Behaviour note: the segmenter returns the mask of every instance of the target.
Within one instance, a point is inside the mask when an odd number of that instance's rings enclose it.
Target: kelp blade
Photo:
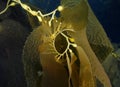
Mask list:
[[[94,14],[89,4],[88,5],[88,17],[87,30],[87,34],[88,40],[92,48],[96,55],[102,63],[108,55],[113,51],[113,47],[108,37],[107,36],[107,35],[104,30],[104,29]]]
[[[96,87],[95,83],[96,84],[95,82],[94,75],[93,76],[91,65],[89,60],[86,54],[83,49],[79,46],[78,45],[77,50],[79,56],[80,64],[80,72],[79,81],[80,79],[79,87]]]

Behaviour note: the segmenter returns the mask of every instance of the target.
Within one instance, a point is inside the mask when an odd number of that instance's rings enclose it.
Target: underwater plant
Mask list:
[[[101,64],[99,60],[103,61],[106,57],[108,54],[112,52],[113,48],[103,28],[93,13],[87,1],[88,0],[61,0],[61,4],[58,8],[51,12],[47,14],[42,14],[42,12],[40,11],[35,11],[31,9],[28,5],[24,4],[19,0],[12,0],[12,2],[6,6],[13,6],[17,4],[20,4],[22,8],[34,16],[36,16],[41,24],[37,29],[34,29],[32,33],[28,37],[23,50],[23,59],[25,74],[27,82],[28,87],[96,87],[96,79],[97,79],[102,83],[104,87],[112,87],[110,81]],[[58,10],[60,13],[60,17],[55,17],[55,15]]]

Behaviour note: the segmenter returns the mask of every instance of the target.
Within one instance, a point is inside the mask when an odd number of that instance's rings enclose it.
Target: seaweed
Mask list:
[[[51,12],[46,14],[42,14],[42,12],[38,10],[39,11],[32,10],[28,5],[23,3],[19,0],[13,0],[13,2],[8,5],[7,4],[7,9],[9,6],[13,6],[17,4],[18,4],[25,10],[37,18],[41,25],[36,29],[34,30],[33,31],[27,39],[23,50],[23,59],[25,74],[27,82],[28,87],[96,87],[96,80],[98,80],[102,83],[104,87],[111,87],[111,83],[105,71],[100,62],[101,61],[105,60],[106,56],[112,52],[113,48],[103,28],[95,16],[86,0],[61,0],[61,5],[57,8]],[[55,17],[55,15],[58,10],[60,13],[60,17]]]

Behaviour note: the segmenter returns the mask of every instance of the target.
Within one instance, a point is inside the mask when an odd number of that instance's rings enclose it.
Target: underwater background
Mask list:
[[[120,26],[119,28],[120,22],[119,23],[120,17],[120,0],[88,0],[89,4],[91,5],[92,9],[99,20],[100,22],[103,26],[107,34],[111,41],[116,43],[120,43]],[[29,0],[31,4],[38,7],[39,8],[43,9],[44,11],[49,12],[53,10],[59,5],[60,1],[61,0]],[[24,1],[26,0],[22,0]],[[50,9],[47,9],[48,8]]]
[[[22,52],[22,48],[26,39],[26,38],[32,30],[31,31],[31,27],[28,22],[28,19],[26,19],[26,14],[24,14],[24,11],[18,6],[14,7],[11,7],[9,11],[8,9],[7,12],[1,16],[0,14],[0,28],[1,30],[1,26],[6,26],[5,29],[6,29],[8,25],[9,28],[12,24],[12,28],[21,28],[17,30],[21,31],[20,32],[19,41],[18,38],[15,42],[16,43],[12,43],[12,39],[14,41],[13,37],[10,42],[10,44],[6,44],[9,43],[9,40],[5,40],[4,39],[5,43],[0,43],[0,83],[0,87],[26,87],[26,82],[24,77],[24,73],[22,63],[21,56]],[[118,54],[120,54],[120,0],[88,0],[92,8],[92,9],[100,22],[104,28],[110,40],[114,46],[115,48],[115,52]],[[113,87],[120,87],[120,60],[114,59],[110,54],[109,59],[110,60],[106,60],[103,65],[105,67],[107,74],[109,71],[109,74],[107,75],[111,76],[112,80]],[[21,0],[24,1],[26,3],[30,4],[41,9],[46,13],[47,13],[53,10],[60,4],[60,0]],[[5,3],[4,4],[1,5],[2,2],[5,2],[8,0],[0,0],[0,10],[4,7],[5,7]],[[11,34],[12,36],[13,34],[16,40],[17,29],[16,32]],[[2,42],[3,37],[0,36],[0,42]],[[7,36],[8,35],[4,36],[7,37]],[[111,70],[111,71],[109,70],[110,68]],[[8,54],[10,55],[5,55]],[[5,20],[7,21],[4,21]],[[17,26],[14,26],[15,25]],[[27,31],[24,31],[25,30]],[[16,45],[17,44],[19,45]],[[111,66],[113,67],[110,67]]]

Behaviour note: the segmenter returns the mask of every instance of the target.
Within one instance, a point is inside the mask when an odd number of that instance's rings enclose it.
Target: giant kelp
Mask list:
[[[53,87],[53,86],[58,86],[63,80],[62,80],[64,78],[64,80],[68,78],[69,83],[68,86],[70,87],[72,85],[73,87],[79,87],[79,86],[82,86],[82,87],[95,87],[95,77],[101,81],[105,87],[111,87],[110,82],[102,66],[98,60],[97,56],[100,58],[101,58],[101,55],[97,55],[98,54],[98,52],[96,52],[96,55],[95,54],[94,52],[95,50],[100,49],[100,46],[102,50],[103,48],[106,47],[104,44],[106,44],[111,50],[108,51],[106,51],[106,54],[108,54],[112,49],[112,47],[106,35],[102,28],[99,28],[97,29],[94,27],[91,28],[91,26],[95,26],[94,24],[91,23],[92,20],[96,20],[98,23],[96,26],[101,26],[94,16],[93,16],[93,13],[91,12],[91,9],[88,6],[85,1],[81,0],[80,3],[74,4],[72,6],[67,3],[68,4],[68,6],[65,5],[65,8],[61,11],[61,15],[60,18],[58,18],[58,22],[59,24],[56,23],[53,23],[53,27],[51,27],[45,23],[43,23],[38,30],[40,29],[42,33],[42,36],[43,40],[41,39],[41,40],[43,43],[40,44],[39,51],[40,51],[40,61],[43,69],[43,77],[41,82],[42,87],[46,87],[47,85],[44,84],[50,83],[49,84],[52,84],[52,85],[48,85],[50,86]],[[66,35],[66,37],[70,38],[70,37],[73,38],[75,40],[75,44],[77,44],[77,47],[75,47],[73,46],[73,48],[68,48],[68,50],[67,51],[63,51],[64,52],[59,54],[59,52],[62,52],[62,50],[64,49],[64,46],[68,46],[68,42],[60,44],[61,46],[59,46],[59,44],[61,41],[64,41],[65,42],[63,39],[65,38],[65,36],[64,35]],[[63,66],[60,68],[60,66],[56,64],[55,61],[52,63],[52,58],[56,57],[56,54],[58,59],[57,61],[59,61],[60,64],[65,63],[68,69],[68,71],[67,71],[69,76],[65,78],[62,76],[61,75],[67,75],[64,73],[63,72],[65,72],[64,66]],[[100,39],[93,35],[96,34],[99,30],[101,30],[100,34],[101,33],[103,39],[104,38],[105,42],[102,43],[102,41],[101,42],[100,44],[99,43],[93,43],[93,41],[92,40],[95,40],[96,42],[99,42],[99,40],[102,40],[101,38]],[[55,48],[58,48],[54,46],[55,44],[53,44],[56,39],[55,37],[59,37],[57,39],[61,38],[60,40],[58,40],[59,42],[57,42],[58,43],[57,45],[60,51],[58,52],[58,50],[56,51]],[[55,76],[53,75],[53,71],[54,73],[58,73],[58,75],[60,75],[60,77],[62,77],[62,79],[57,79],[59,76]],[[86,31],[89,31],[91,29],[92,32],[92,28],[94,31],[92,34],[89,34],[90,32],[87,32],[88,34],[86,34]],[[79,60],[74,60],[74,62],[72,63],[72,58],[74,58],[73,55]],[[74,52],[78,52],[78,54],[76,54],[74,53],[73,48],[75,48],[77,51]],[[79,64],[76,65],[75,61],[79,61],[80,62],[80,67]],[[55,26],[57,26],[62,25],[60,26],[60,29],[57,30]],[[60,71],[59,70],[56,70],[55,66],[57,66],[58,69],[60,68]],[[90,44],[92,45],[96,45],[91,48]],[[59,35],[59,32],[61,32],[60,34],[62,33],[62,36]],[[76,68],[76,70],[72,66],[78,67]],[[51,79],[51,81],[49,82],[47,79]],[[63,30],[65,30],[65,33],[62,33]],[[75,77],[76,75],[79,76],[79,78]],[[54,81],[56,81],[56,84],[53,84]],[[91,19],[91,16],[94,19],[90,20]],[[65,30],[65,29],[71,29],[71,30]],[[92,48],[95,49],[93,52]],[[68,57],[71,58],[67,60]],[[77,71],[77,73],[73,73]],[[48,60],[50,61],[47,63]],[[89,42],[88,42],[88,39],[89,39]],[[72,53],[70,52],[72,50]],[[50,57],[51,60],[49,60]],[[66,61],[65,61],[65,58],[66,58]],[[57,80],[59,83],[57,83]],[[70,4],[72,3],[70,2]],[[57,32],[56,34],[55,32]],[[52,35],[54,36],[52,37]],[[54,64],[53,66],[52,64]],[[61,70],[61,68],[63,69]],[[60,72],[61,74],[59,74]],[[87,74],[88,76],[86,76]],[[64,84],[63,82],[62,84]],[[76,10],[73,10],[76,9]],[[46,57],[49,56],[49,57]],[[62,60],[62,63],[61,63]],[[93,38],[94,37],[94,39]],[[53,39],[53,41],[52,40]],[[53,46],[53,48],[52,47]]]
[[[112,51],[112,47],[103,29],[100,24],[97,20],[95,16],[93,14],[89,6],[88,5],[88,2],[86,5],[87,5],[86,7],[88,6],[88,14],[87,13],[87,9],[85,10],[85,2],[82,0],[81,1],[82,5],[81,8],[83,9],[78,11],[77,10],[81,6],[77,5],[80,6],[75,8],[72,7],[71,9],[63,10],[61,13],[63,17],[64,20],[65,18],[65,23],[70,29],[69,25],[73,26],[71,28],[76,29],[77,33],[74,35],[75,34],[71,35],[76,39],[76,43],[80,45],[85,51],[88,56],[89,59],[92,67],[93,73],[95,73],[97,78],[104,84],[104,87],[107,83],[109,84],[109,81],[106,79],[108,78],[105,74],[104,70],[99,62],[97,57],[98,56],[100,59],[102,55],[103,54],[99,55],[101,51],[98,52],[98,51],[97,50],[97,49],[101,50],[102,48],[102,50],[108,48],[110,48],[105,51],[107,52],[103,52],[104,56],[103,56],[104,58],[106,53],[107,55]],[[98,55],[96,56],[95,55],[92,50],[90,46],[91,45],[87,45],[90,43],[91,44],[93,49],[94,49],[94,51],[97,51],[96,54]],[[73,12],[79,12],[80,11],[80,15],[75,15],[77,14]],[[85,21],[85,18],[85,12],[88,18],[88,22],[87,19],[86,19]],[[99,32],[101,33],[97,34],[99,36],[93,36],[96,35],[97,32],[101,31]],[[83,14],[82,18],[78,17]],[[85,23],[86,20],[87,23],[87,26]],[[72,10],[75,9],[77,9],[74,11]],[[88,37],[89,43],[87,40]],[[104,77],[105,75],[105,78],[100,78],[103,77]],[[86,36],[86,32],[87,30],[87,34]],[[67,12],[65,15],[66,10]],[[97,28],[95,27],[98,26]],[[94,33],[89,33],[92,32]],[[92,30],[93,28],[93,32]],[[95,67],[94,65],[95,63]],[[108,82],[106,82],[107,80]],[[111,85],[107,85],[109,86]],[[72,22],[73,21],[75,22]]]
[[[88,43],[86,33],[87,29],[88,29],[92,29],[91,30],[93,29],[89,27],[89,24],[90,25],[94,26],[95,25],[91,23],[89,19],[93,14],[91,14],[90,9],[89,7],[88,10],[88,14],[89,14],[88,17],[88,27],[85,29],[86,28],[85,21],[87,22],[87,20],[84,19],[84,17],[83,15],[80,19],[79,15],[76,15],[75,13],[76,11],[76,13],[81,11],[82,10],[78,11],[77,12],[78,7],[76,6],[77,7],[73,9],[77,9],[75,11],[73,10],[69,9],[69,12],[72,12],[68,14],[68,10],[66,14],[63,12],[66,12],[66,10],[63,10],[61,13],[65,20],[66,21],[64,21],[67,26],[69,27],[71,25],[73,29],[77,29],[79,30],[75,30],[78,32],[74,35],[73,33],[72,38],[73,36],[76,40],[76,43],[80,45],[84,50],[88,56],[89,59],[92,67],[93,72],[96,76],[104,85],[105,86],[107,86],[107,84],[109,84],[109,82],[110,81],[106,82],[107,80],[104,79],[108,79],[108,78],[105,73],[104,70],[99,62],[97,58],[93,52],[90,46],[89,44],[88,46],[89,42]],[[83,0],[81,0],[82,5],[81,8],[83,7],[82,11],[83,10],[83,13],[82,12],[80,13],[85,15],[85,13],[87,13],[87,12],[84,12],[85,10],[86,11],[84,6],[87,5]],[[90,35],[93,36],[92,35],[94,36],[94,33],[98,32],[96,28],[96,31],[92,31],[94,32]],[[93,40],[102,40],[100,39],[96,37],[95,36]],[[107,43],[109,43],[108,37],[106,40]],[[91,20],[96,20],[96,19],[92,17],[93,19],[90,20],[93,21]],[[104,36],[105,36],[105,34],[101,32]],[[87,36],[91,39],[92,37]],[[102,29],[101,27],[101,31],[103,31]],[[94,41],[90,42],[90,43],[94,43],[92,42]],[[108,87],[111,86],[109,85],[108,85]],[[103,41],[105,40],[104,38]],[[109,44],[108,46],[110,47]],[[100,70],[101,72],[98,71]],[[74,18],[73,16],[74,14]],[[70,20],[69,18],[70,16]],[[78,20],[79,18],[79,22]],[[99,24],[98,26],[100,26]],[[91,32],[87,32],[89,33]],[[87,34],[89,35],[91,34]],[[73,21],[75,22],[72,22]],[[72,23],[69,23],[70,22]],[[95,27],[94,28],[95,30]],[[102,44],[102,41],[101,42]],[[99,47],[99,44],[98,45]],[[101,46],[102,48],[102,45]]]
[[[87,33],[88,40],[93,50],[100,61],[103,62],[107,56],[111,53],[112,50],[113,52],[113,46],[112,46],[110,41],[105,32],[102,26],[99,22],[96,17],[92,11],[92,10],[89,5],[88,3],[89,10],[88,11],[88,16],[87,31],[86,29]]]
[[[12,8],[8,9],[5,13],[0,15],[0,87],[27,87],[26,82],[24,74],[24,70],[22,60],[22,51],[24,44],[25,41],[27,36],[29,35],[29,31],[27,23],[25,15],[22,12],[20,7],[19,6]],[[0,0],[0,12],[5,8],[7,0]],[[20,20],[21,18],[25,19],[21,21]]]
[[[1,71],[0,78],[1,76],[0,81],[0,86],[3,87],[19,87],[23,86],[21,87],[26,87],[26,81],[25,81],[23,65],[21,57],[23,46],[26,38],[28,34],[28,31],[26,31],[26,28],[18,22],[11,19],[4,19],[4,21],[3,19],[1,23],[0,21],[0,73]]]
[[[86,0],[62,0],[61,2],[61,6],[60,6],[52,12],[44,15],[39,11],[37,12],[34,11],[26,5],[14,0],[16,2],[20,4],[23,8],[34,16],[36,16],[41,23],[41,25],[31,33],[26,42],[24,47],[23,54],[23,60],[26,78],[28,86],[29,87],[96,87],[96,77],[104,86],[105,87],[111,87],[111,83],[102,66],[98,59],[103,59],[112,51],[112,47],[109,40],[106,35],[102,27],[92,12]],[[56,18],[54,17],[57,10],[58,11],[60,12],[60,17]],[[105,49],[107,50],[102,53],[98,53]],[[51,19],[47,16],[52,15]],[[100,32],[99,34],[97,33]]]

